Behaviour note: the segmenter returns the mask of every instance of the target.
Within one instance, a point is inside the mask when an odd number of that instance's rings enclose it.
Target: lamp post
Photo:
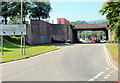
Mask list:
[[[21,32],[21,47],[20,54],[23,55],[23,49],[22,36],[23,36]],[[23,12],[22,14],[23,9],[23,7],[22,9],[23,5],[22,0],[21,1],[21,24],[23,24],[22,22]]]
[[[24,37],[23,33],[21,33],[21,55],[25,55],[25,35]],[[23,24],[23,0],[21,0],[21,24]]]

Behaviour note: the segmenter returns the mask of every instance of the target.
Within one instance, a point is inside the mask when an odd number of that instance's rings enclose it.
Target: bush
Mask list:
[[[4,36],[5,39],[11,42],[19,44],[17,43],[21,43],[20,42],[21,37],[19,36]]]
[[[112,41],[109,40],[105,43],[117,43],[117,41],[116,40],[112,40]]]
[[[111,41],[109,40],[107,41],[105,42],[107,43],[111,43]]]
[[[71,40],[68,40],[65,42],[70,43],[71,43]]]

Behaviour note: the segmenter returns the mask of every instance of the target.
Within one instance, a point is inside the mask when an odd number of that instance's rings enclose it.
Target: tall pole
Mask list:
[[[21,24],[23,24],[22,20],[23,14],[23,4],[22,0],[21,1]]]
[[[26,54],[25,49],[25,36],[24,34],[24,39],[23,44],[24,42],[23,54],[24,56]]]
[[[5,54],[3,52],[4,49],[3,46],[3,35],[1,33],[1,55]]]
[[[23,55],[23,44],[22,41],[23,43],[22,38],[23,34],[21,32],[21,47],[20,54]],[[22,20],[23,14],[23,9],[22,4],[23,6],[22,0],[21,1],[21,24],[23,24]]]
[[[20,52],[22,56],[23,54],[23,45],[22,41],[23,43],[22,38],[22,33],[21,36],[21,52]]]
[[[21,42],[24,42],[22,43],[21,44],[22,55],[25,55],[25,37],[22,33],[21,37],[22,35],[21,40]],[[23,0],[21,0],[21,24],[23,24]],[[23,40],[22,38],[23,36]]]
[[[86,39],[86,30],[85,32],[85,41]]]

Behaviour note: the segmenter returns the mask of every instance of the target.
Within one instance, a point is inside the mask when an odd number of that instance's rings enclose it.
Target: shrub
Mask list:
[[[65,42],[70,43],[71,43],[71,40],[68,40]]]

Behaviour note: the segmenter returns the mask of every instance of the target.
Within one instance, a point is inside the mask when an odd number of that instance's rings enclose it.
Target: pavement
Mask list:
[[[108,65],[106,61],[106,54],[104,48],[104,44],[71,44],[73,45],[64,46],[60,46],[60,49],[33,57],[32,57],[28,59],[20,60],[12,62],[0,64],[1,66],[2,64],[2,77],[0,77],[4,81],[114,81],[118,80],[118,72],[119,71],[115,70]]]

